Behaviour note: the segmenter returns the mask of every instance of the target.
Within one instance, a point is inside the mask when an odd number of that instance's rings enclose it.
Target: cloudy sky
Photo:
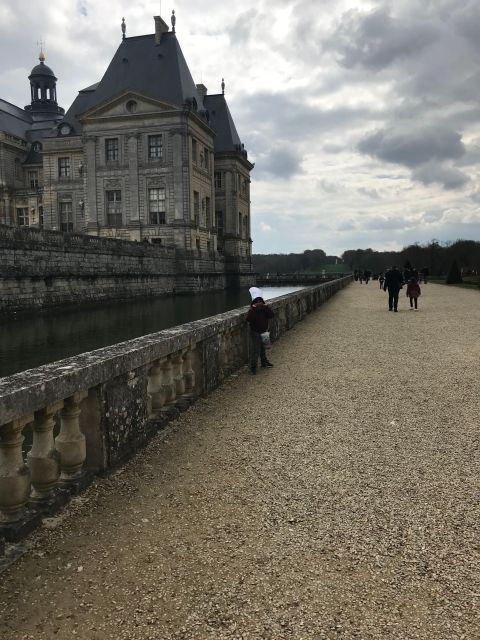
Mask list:
[[[430,240],[480,239],[480,185],[477,168],[480,162],[480,4],[477,0],[376,0],[211,0],[207,3],[194,0],[162,0],[162,14],[167,21],[172,9],[177,13],[177,35],[196,82],[203,82],[212,94],[220,91],[221,77],[225,77],[227,98],[242,139],[256,165],[252,175],[252,230],[255,252],[288,252],[320,247],[336,255],[349,248],[366,247],[382,250]],[[28,75],[38,54],[37,40],[45,39],[47,61],[58,77],[59,103],[67,109],[78,90],[100,79],[121,40],[120,21],[125,15],[128,36],[154,32],[152,15],[159,13],[159,0],[0,0],[0,52],[3,62],[0,74],[0,97],[22,106],[29,101]]]

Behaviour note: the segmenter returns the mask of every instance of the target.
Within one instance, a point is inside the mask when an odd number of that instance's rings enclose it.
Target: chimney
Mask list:
[[[155,26],[155,44],[158,45],[160,44],[162,34],[169,31],[169,27],[160,16],[154,16]]]
[[[196,85],[197,91],[203,102],[204,99],[207,94],[208,91],[206,86],[203,84],[198,84]]]

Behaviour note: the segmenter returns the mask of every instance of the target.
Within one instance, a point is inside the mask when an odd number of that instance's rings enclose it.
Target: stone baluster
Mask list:
[[[173,375],[175,386],[176,397],[182,396],[185,392],[185,383],[183,373],[183,356],[184,352],[180,351],[172,356],[173,370]]]
[[[152,412],[156,413],[160,411],[164,405],[166,396],[165,389],[163,385],[163,370],[161,361],[157,360],[151,365],[149,373],[148,387],[147,391],[150,396]]]
[[[195,346],[193,346],[185,351],[183,359],[184,360],[183,369],[185,388],[185,395],[192,395],[195,387],[195,373],[193,369],[192,364],[193,353]]]
[[[12,421],[0,427],[0,524],[14,523],[21,519],[24,513],[24,508],[28,501],[31,487],[30,478],[30,472],[23,459],[22,450],[23,437],[22,432],[25,426],[34,420],[34,415],[27,415]]]
[[[60,461],[61,473],[60,480],[65,483],[73,482],[82,476],[84,471],[83,467],[86,457],[86,440],[84,434],[81,432],[79,419],[81,411],[80,405],[83,399],[87,397],[88,391],[78,392],[65,400],[64,407],[61,413],[61,426],[60,433],[55,440],[56,448],[60,455]]]
[[[171,355],[162,361],[163,383],[163,387],[165,395],[165,404],[174,404],[176,397],[176,387],[175,382],[173,376],[173,368],[171,359]]]
[[[220,336],[219,351],[219,363],[222,373],[224,373],[228,367],[228,359],[227,338],[227,334],[225,330]]]
[[[54,421],[54,416],[65,404],[61,401],[50,405],[39,411],[35,412],[35,421],[33,425],[33,442],[32,447],[27,456],[28,465],[31,473],[32,491],[32,501],[37,502],[41,502],[48,499],[57,483],[60,475],[60,457],[58,452],[55,447],[55,442],[53,437]]]

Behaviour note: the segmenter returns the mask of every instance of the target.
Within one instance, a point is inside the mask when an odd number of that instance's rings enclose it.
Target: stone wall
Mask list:
[[[203,290],[222,289],[227,286],[224,258],[215,252],[181,251],[149,244],[78,234],[67,234],[30,228],[14,228],[0,225],[0,313],[5,313],[45,308],[57,305],[90,303],[144,296],[156,296],[175,292],[186,293]],[[248,276],[248,284],[252,282],[252,276]]]
[[[245,307],[77,356],[4,378],[0,380],[0,535],[12,541],[19,539],[35,526],[43,514],[52,512],[65,501],[65,494],[77,491],[87,483],[91,473],[105,472],[122,463],[149,439],[160,428],[199,397],[217,387],[225,377],[248,362],[249,330],[245,320],[248,307]],[[274,341],[350,282],[352,278],[346,277],[277,298],[269,303],[276,314],[270,329]],[[23,431],[33,431],[33,443],[26,462],[22,451]],[[54,439],[54,424],[60,424],[59,435]]]

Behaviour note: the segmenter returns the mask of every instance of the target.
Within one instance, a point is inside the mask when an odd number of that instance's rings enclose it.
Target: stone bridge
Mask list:
[[[245,310],[238,310],[0,380],[0,503],[6,547],[5,565],[16,552],[24,555],[4,570],[0,584],[0,638],[119,639],[305,639],[335,638],[457,640],[479,638],[480,501],[479,496],[478,376],[480,306],[478,292],[426,284],[418,312],[410,312],[404,302],[398,314],[387,312],[385,294],[374,285],[349,284],[349,278],[316,286],[274,301],[276,338],[290,328],[288,336],[273,345],[270,358],[276,366],[251,377],[243,368],[246,356]],[[33,430],[33,444],[24,463],[21,438]],[[36,524],[43,525],[17,543]]]

